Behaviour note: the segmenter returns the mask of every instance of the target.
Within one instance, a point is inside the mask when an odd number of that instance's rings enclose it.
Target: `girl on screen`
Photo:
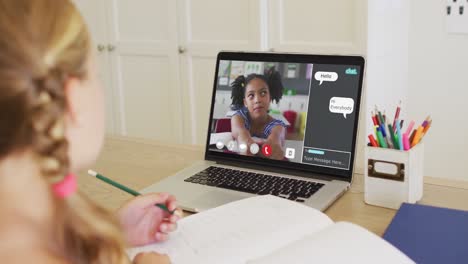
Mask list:
[[[232,102],[233,108],[238,109],[231,119],[232,134],[233,138],[237,140],[238,144],[246,144],[248,152],[249,146],[255,143],[261,145],[270,145],[272,151],[271,156],[265,155],[270,158],[279,160],[284,159],[284,144],[286,128],[286,124],[282,121],[274,118],[269,114],[269,109],[271,101],[279,102],[282,97],[283,87],[280,74],[274,67],[266,70],[264,74],[251,74],[246,77],[242,75],[236,78],[231,85],[232,89]]]

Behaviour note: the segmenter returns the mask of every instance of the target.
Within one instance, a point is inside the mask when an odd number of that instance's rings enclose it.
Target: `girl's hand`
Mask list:
[[[153,252],[142,252],[135,256],[134,260],[133,258],[133,263],[136,264],[170,264],[170,261],[167,255],[163,255]]]
[[[282,160],[285,158],[284,155],[284,149],[283,149],[285,138],[285,133],[286,131],[284,127],[278,125],[273,128],[270,134],[265,143],[266,144],[270,145],[272,149],[272,152],[271,156],[267,157],[268,158],[278,160]]]
[[[173,215],[154,205],[157,203],[165,204],[171,212],[177,208],[175,197],[166,193],[159,193],[157,194],[150,194],[138,196],[124,204],[117,212],[117,215],[124,232],[127,243],[131,246],[139,246],[167,240],[168,234],[176,229],[176,223],[180,218],[182,214],[180,210],[175,211]]]

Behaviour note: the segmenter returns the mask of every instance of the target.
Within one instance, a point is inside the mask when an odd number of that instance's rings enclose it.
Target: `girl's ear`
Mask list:
[[[65,85],[65,92],[66,98],[67,110],[66,114],[69,125],[76,126],[80,126],[82,121],[81,116],[82,106],[86,105],[86,103],[81,95],[82,89],[82,85],[81,80],[75,77],[71,77],[66,80]]]

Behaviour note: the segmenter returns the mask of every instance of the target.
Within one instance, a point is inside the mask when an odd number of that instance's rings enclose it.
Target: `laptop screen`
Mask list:
[[[218,56],[207,148],[207,157],[231,159],[271,166],[316,172],[347,179],[351,178],[354,156],[364,62],[361,57],[301,55],[297,54],[223,53]]]

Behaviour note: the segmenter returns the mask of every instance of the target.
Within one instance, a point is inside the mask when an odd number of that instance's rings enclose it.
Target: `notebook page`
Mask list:
[[[415,263],[401,252],[386,241],[372,233],[361,227],[347,222],[339,222],[317,232],[276,251],[268,256],[253,261],[249,261],[248,264],[282,264],[286,263],[291,264],[328,263],[385,263],[392,264],[397,263],[402,264]]]
[[[333,223],[327,216],[319,211],[291,201],[269,195],[254,197],[238,201],[194,215],[180,220],[178,230],[171,235],[170,239],[166,242],[128,250],[128,254],[132,259],[138,252],[147,251],[153,251],[168,254],[173,264],[195,263],[216,264],[214,263],[237,264],[244,263],[248,260],[266,255],[288,244],[301,238],[307,234],[311,234]]]

